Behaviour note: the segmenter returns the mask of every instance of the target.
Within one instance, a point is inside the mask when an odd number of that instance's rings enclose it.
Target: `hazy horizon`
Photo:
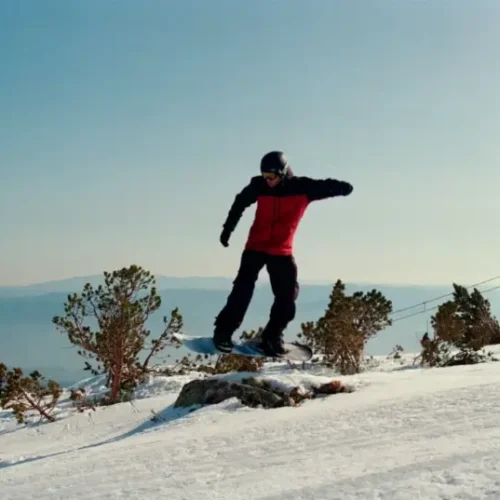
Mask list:
[[[432,288],[451,287],[453,282],[457,282],[466,286],[470,286],[477,283],[481,283],[486,280],[495,279],[498,275],[493,275],[484,277],[469,283],[453,279],[448,282],[428,283],[408,282],[402,283],[398,282],[368,281],[347,281],[340,277],[330,279],[313,277],[305,279],[299,279],[299,282],[306,284],[333,284],[337,279],[341,279],[345,283],[373,286],[416,287],[427,287]],[[103,272],[99,273],[84,273],[80,275],[63,275],[59,277],[40,281],[15,282],[11,283],[0,283],[0,288],[27,288],[66,282],[103,278]],[[185,280],[197,280],[204,281],[217,280],[231,282],[235,279],[235,275],[189,275],[163,274],[154,272],[149,270],[155,277],[157,282],[162,279]],[[268,284],[268,276],[267,271],[263,269],[258,279],[259,284]],[[110,268],[105,270],[111,272],[120,268]]]
[[[447,283],[412,283],[359,281],[346,281],[339,277],[344,283],[362,286],[380,286],[404,288],[439,288],[448,287],[451,289],[453,282],[466,286],[470,286],[495,277],[491,276],[477,281],[468,283],[456,280],[452,280]],[[40,281],[17,283],[0,283],[0,289],[14,288],[19,289],[45,286],[74,281],[94,280],[103,277],[102,274],[97,273],[95,274],[70,275],[57,278]],[[222,281],[229,286],[228,293],[235,276],[213,275],[202,276],[196,275],[170,275],[152,273],[155,277],[158,285],[158,280],[164,279],[187,280],[198,280],[201,282],[209,282],[212,280],[217,280]],[[334,284],[337,278],[330,279],[312,278],[307,279],[299,279],[299,283],[310,285],[325,285]],[[269,285],[269,279],[266,271],[264,268],[257,281],[257,285]]]

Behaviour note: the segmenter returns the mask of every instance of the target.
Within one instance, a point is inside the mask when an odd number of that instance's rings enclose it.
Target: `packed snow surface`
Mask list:
[[[26,427],[18,426],[8,412],[0,413],[0,500],[115,499],[241,500],[322,499],[500,499],[500,363],[495,362],[462,367],[427,369],[415,368],[409,355],[400,360],[378,359],[380,365],[355,376],[343,377],[314,367],[304,371],[277,364],[269,365],[261,376],[288,387],[317,385],[335,379],[354,386],[356,391],[304,402],[300,407],[276,409],[250,409],[233,400],[191,411],[171,407],[183,384],[198,375],[169,378],[155,378],[139,389],[135,400],[84,414],[77,413],[64,401],[57,410],[58,422]],[[88,380],[87,385],[98,392],[100,380]],[[162,418],[151,422],[152,411]]]

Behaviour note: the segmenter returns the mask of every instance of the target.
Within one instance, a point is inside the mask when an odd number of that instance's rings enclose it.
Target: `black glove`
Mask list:
[[[339,192],[341,196],[346,196],[350,195],[353,190],[353,186],[349,183],[344,181],[340,181],[339,186]]]
[[[223,229],[223,230],[220,236],[220,240],[221,244],[225,247],[228,247],[229,245],[229,240],[231,233],[228,229]]]

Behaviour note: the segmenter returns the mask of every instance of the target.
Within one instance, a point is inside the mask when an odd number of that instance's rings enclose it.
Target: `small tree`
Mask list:
[[[141,367],[141,371],[145,372],[149,369],[149,365],[153,357],[168,346],[180,347],[180,342],[175,338],[175,334],[181,332],[183,328],[183,318],[178,308],[173,308],[170,319],[168,319],[166,315],[163,319],[165,325],[165,329],[158,339],[151,340],[151,349]]]
[[[140,363],[139,356],[145,347],[145,342],[151,333],[145,326],[147,319],[161,306],[161,299],[156,290],[154,276],[135,264],[127,268],[123,268],[112,273],[104,272],[104,286],[100,285],[95,289],[87,282],[81,295],[73,294],[68,296],[68,300],[65,304],[65,317],[55,316],[53,322],[59,330],[66,333],[70,342],[79,347],[78,353],[85,358],[97,361],[97,367],[93,367],[87,360],[86,368],[96,374],[103,373],[107,374],[107,384],[110,389],[109,402],[113,403],[118,401],[123,390],[128,392],[136,386],[140,377],[145,371],[152,356],[165,347],[174,332],[178,331],[182,326],[182,318],[177,309],[172,310],[172,318],[159,339],[153,341],[151,351],[144,362]],[[98,325],[95,331],[84,322],[88,319],[95,320]]]
[[[454,291],[454,300],[457,305],[459,314],[464,321],[466,326],[465,339],[469,347],[476,350],[481,348],[488,344],[493,344],[500,343],[500,327],[496,318],[492,315],[490,302],[482,295],[478,289],[474,288],[471,294],[465,287],[453,283]]]
[[[431,318],[431,322],[434,332],[434,338],[422,342],[422,352],[420,356],[422,365],[442,367],[477,363],[492,359],[491,353],[483,355],[478,352],[487,345],[500,342],[500,328],[498,322],[491,314],[490,304],[476,288],[471,293],[464,287],[454,283],[453,299],[442,303]],[[457,352],[452,353],[451,347],[459,348]]]
[[[475,351],[481,349],[486,345],[500,342],[500,327],[497,321],[492,315],[489,301],[475,288],[471,294],[464,286],[454,284],[453,299],[440,305],[435,315],[430,319],[436,338],[449,343],[460,349],[471,349]]]
[[[316,322],[307,322],[302,324],[302,332],[298,334],[313,350],[323,353],[325,362],[337,367],[342,374],[356,373],[360,371],[363,353],[367,341],[383,329],[392,324],[389,316],[392,311],[392,302],[384,297],[382,293],[374,289],[366,293],[358,291],[349,296],[345,292],[345,286],[341,280],[337,280],[330,295],[330,301],[324,315]]]
[[[438,337],[434,335],[434,338],[427,338],[422,344],[422,350],[420,354],[416,359],[420,359],[420,364],[423,366],[435,367],[440,366],[446,366],[450,361],[451,357],[449,348],[449,344]]]
[[[0,406],[5,409],[9,409],[13,411],[16,418],[19,423],[24,423],[27,412],[31,410],[36,412],[43,418],[53,423],[56,419],[50,414],[56,406],[62,392],[62,388],[53,380],[46,381],[39,371],[34,371],[25,377],[21,368],[15,368],[8,370],[5,364],[0,363]]]

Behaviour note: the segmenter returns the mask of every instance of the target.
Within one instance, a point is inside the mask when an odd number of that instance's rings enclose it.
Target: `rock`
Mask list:
[[[353,388],[345,386],[342,382],[337,380],[332,381],[322,385],[316,388],[314,388],[314,392],[316,395],[320,394],[324,395],[328,395],[341,393],[348,392],[353,392]]]
[[[352,392],[339,381],[334,381],[324,384],[305,393],[297,387],[288,392],[282,391],[272,387],[269,381],[252,378],[248,378],[238,382],[233,382],[221,379],[199,379],[191,381],[184,385],[173,407],[187,407],[201,405],[217,404],[227,399],[236,397],[242,404],[251,407],[275,408],[287,406],[296,406],[305,399],[309,399],[342,392]]]
[[[262,406],[266,408],[272,408],[286,405],[285,404],[284,398],[272,391],[264,389],[253,384],[242,381],[242,383],[232,382],[226,380],[216,379],[202,379],[198,380],[194,380],[184,385],[173,407],[187,407],[195,405],[217,404],[227,399],[235,397],[245,405],[253,407]]]

